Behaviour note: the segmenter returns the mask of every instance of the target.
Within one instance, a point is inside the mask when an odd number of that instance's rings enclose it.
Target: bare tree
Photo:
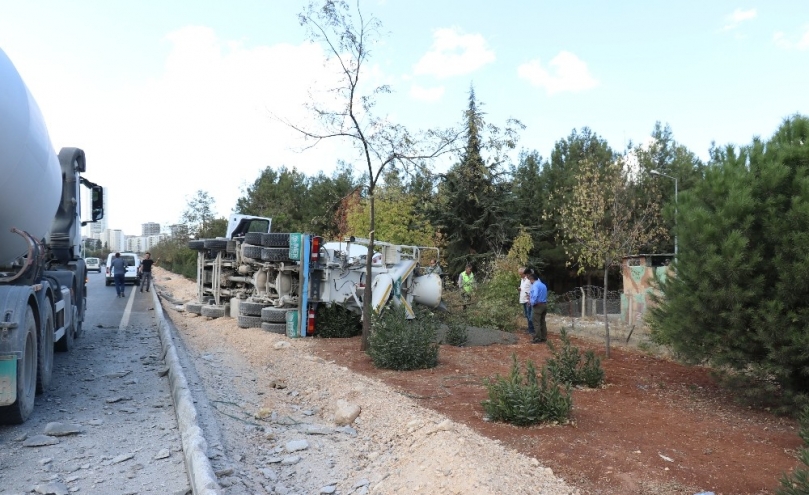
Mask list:
[[[307,29],[310,39],[324,47],[327,54],[327,63],[338,67],[339,83],[327,93],[334,97],[328,103],[314,98],[307,107],[318,123],[311,128],[281,119],[285,123],[302,134],[307,141],[307,149],[326,139],[335,138],[346,138],[358,153],[358,159],[367,169],[367,183],[364,187],[370,204],[369,239],[363,307],[363,328],[361,350],[367,350],[370,330],[372,272],[371,264],[375,234],[374,196],[378,182],[387,168],[398,167],[409,173],[423,169],[428,161],[452,151],[460,133],[454,130],[429,130],[413,136],[405,127],[373,113],[377,96],[392,93],[388,85],[380,85],[367,90],[360,84],[365,75],[365,67],[371,55],[370,49],[380,37],[382,25],[376,17],[364,17],[357,2],[353,9],[343,0],[326,0],[321,3],[312,2],[299,15],[300,24]]]

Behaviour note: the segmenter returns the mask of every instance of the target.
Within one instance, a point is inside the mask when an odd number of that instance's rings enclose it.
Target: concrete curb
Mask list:
[[[154,304],[155,315],[158,321],[158,329],[165,361],[169,371],[169,383],[182,441],[183,451],[190,484],[194,495],[220,495],[220,487],[211,464],[207,455],[207,443],[197,421],[197,412],[181,365],[178,358],[172,339],[170,327],[163,311],[157,289],[151,291]]]

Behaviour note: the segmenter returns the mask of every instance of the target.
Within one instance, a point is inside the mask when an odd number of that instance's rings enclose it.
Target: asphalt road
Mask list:
[[[49,391],[37,397],[35,411],[24,425],[0,426],[0,491],[3,495],[28,493],[135,494],[151,493],[169,495],[190,493],[179,432],[158,334],[153,292],[139,294],[137,286],[126,285],[126,298],[117,298],[114,286],[105,286],[103,273],[89,275],[87,310],[83,334],[70,353],[55,353],[53,385]]]

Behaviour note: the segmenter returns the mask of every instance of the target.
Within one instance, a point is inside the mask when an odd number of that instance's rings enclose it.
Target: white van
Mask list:
[[[125,283],[132,283],[139,286],[138,269],[140,265],[140,259],[136,253],[128,252],[121,252],[120,256],[126,261],[127,269],[125,276]],[[111,266],[111,262],[115,257],[115,253],[110,253],[108,256],[106,266],[106,286],[111,286],[114,282]]]
[[[85,262],[86,268],[88,272],[93,271],[100,273],[101,271],[101,266],[100,259],[95,257],[86,257]]]

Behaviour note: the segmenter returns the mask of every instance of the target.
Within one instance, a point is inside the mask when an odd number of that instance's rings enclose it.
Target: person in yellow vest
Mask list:
[[[461,293],[464,304],[463,306],[464,310],[471,299],[471,296],[476,286],[474,273],[472,273],[472,264],[467,264],[464,272],[459,275],[458,282],[458,287],[461,289]]]

